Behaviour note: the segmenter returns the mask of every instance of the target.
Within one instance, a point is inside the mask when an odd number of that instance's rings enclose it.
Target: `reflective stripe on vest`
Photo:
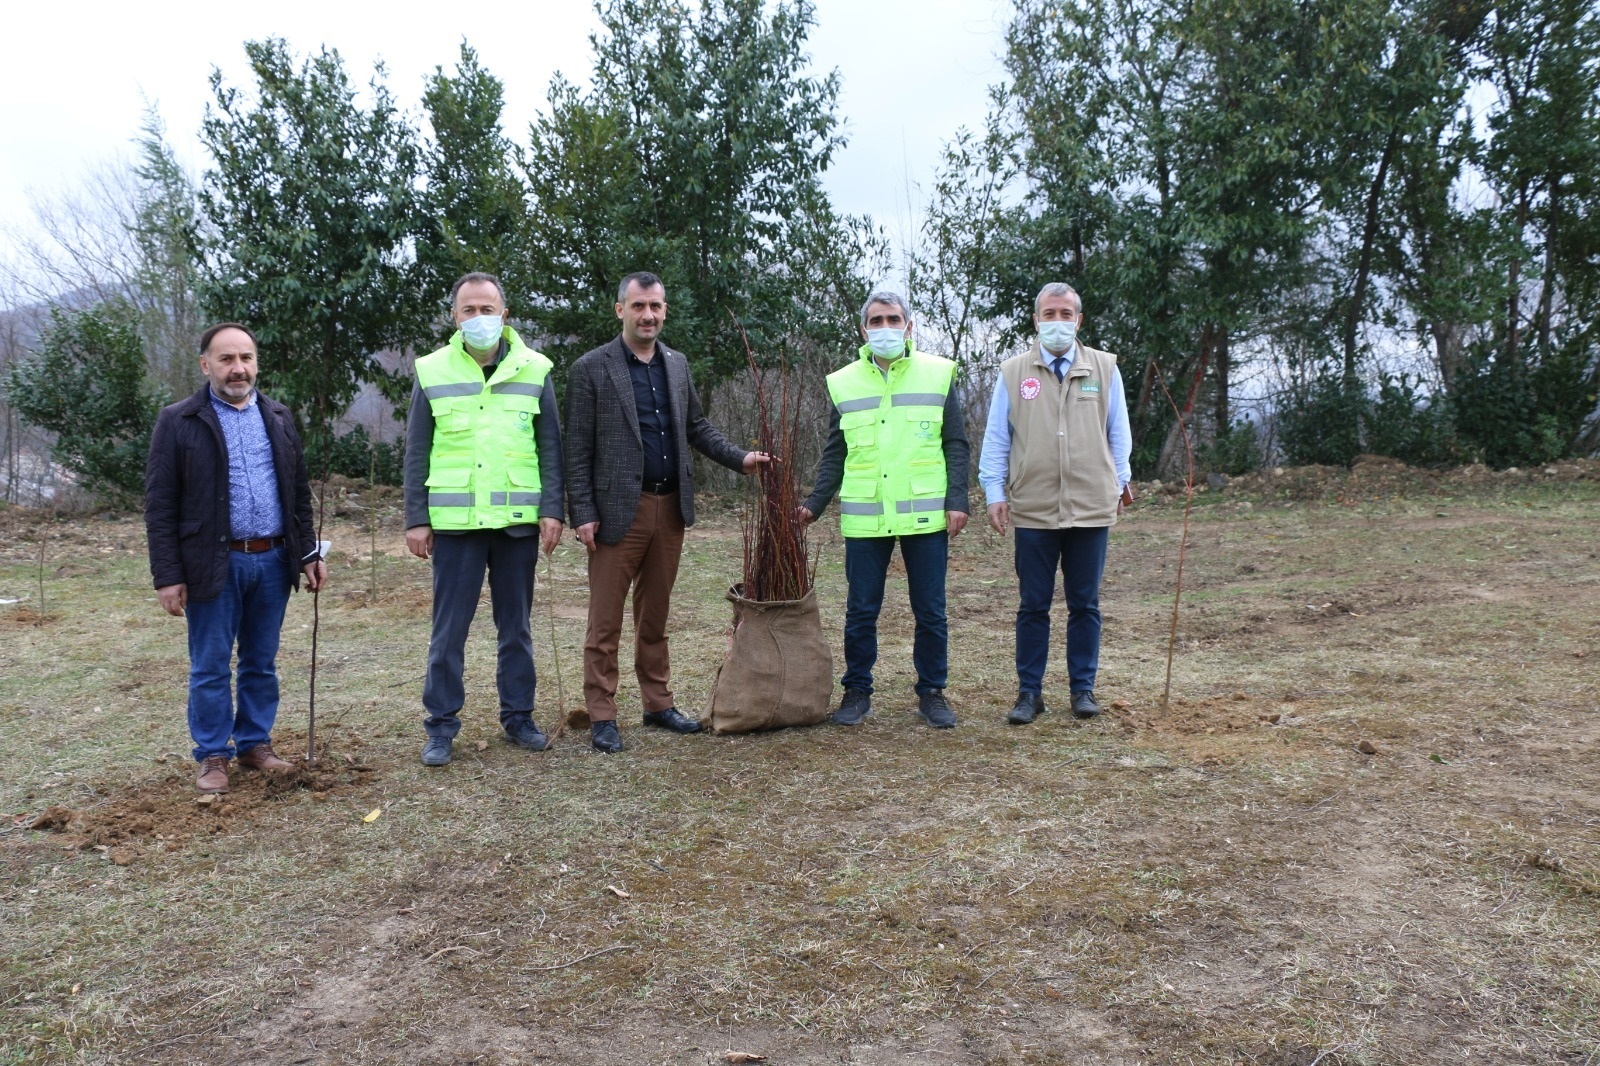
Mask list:
[[[848,447],[839,495],[841,532],[847,537],[890,536],[940,531],[946,528],[945,502],[948,486],[943,450],[943,416],[955,369],[953,362],[916,351],[895,362],[885,376],[864,347],[857,361],[827,376],[829,391]]]
[[[503,333],[505,354],[486,382],[483,368],[465,352],[459,331],[446,346],[416,361],[417,385],[429,403],[435,422],[426,483],[430,525],[439,530],[494,529],[537,522],[541,490],[535,427],[542,395],[553,364],[546,357],[528,348],[509,327]]]

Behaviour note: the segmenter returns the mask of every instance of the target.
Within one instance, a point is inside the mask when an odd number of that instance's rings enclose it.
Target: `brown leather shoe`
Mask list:
[[[277,756],[269,743],[262,743],[241,754],[238,760],[242,767],[267,772],[278,773],[291,771],[295,768],[291,763]]]
[[[202,762],[200,772],[196,782],[196,791],[209,794],[229,792],[228,764],[229,760],[226,756],[217,755],[208,757]]]

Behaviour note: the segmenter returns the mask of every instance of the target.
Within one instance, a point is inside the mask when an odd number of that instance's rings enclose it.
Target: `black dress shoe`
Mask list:
[[[1095,699],[1092,691],[1086,690],[1072,693],[1072,712],[1075,718],[1082,719],[1088,719],[1099,715],[1101,710]]]
[[[831,721],[836,724],[847,726],[858,726],[871,711],[871,694],[862,689],[847,687],[844,691],[840,706],[831,716]]]
[[[957,718],[940,689],[929,693],[919,694],[919,714],[930,727],[941,729],[955,728],[957,722]]]
[[[1008,723],[1015,725],[1023,725],[1031,723],[1046,710],[1041,693],[1033,692],[1019,692],[1016,702],[1007,717]]]
[[[620,737],[615,721],[596,721],[591,723],[591,744],[597,750],[604,753],[616,753],[625,750]]]
[[[684,716],[675,708],[668,708],[661,711],[645,712],[642,719],[644,725],[667,729],[680,734],[691,734],[701,731],[701,724]]]

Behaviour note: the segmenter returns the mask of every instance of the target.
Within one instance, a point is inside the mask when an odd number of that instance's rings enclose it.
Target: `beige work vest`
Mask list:
[[[1066,528],[1074,526],[1109,526],[1115,523],[1119,488],[1106,430],[1111,376],[1117,373],[1115,355],[1078,344],[1077,355],[1063,382],[1057,382],[1049,356],[1035,343],[1029,353],[1010,358],[1001,364],[1001,386],[1007,390],[1011,439],[1006,485],[1011,521],[1020,528]]]

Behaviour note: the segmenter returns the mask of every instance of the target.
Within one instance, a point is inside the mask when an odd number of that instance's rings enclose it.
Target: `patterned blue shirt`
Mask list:
[[[230,499],[230,530],[232,539],[241,540],[281,536],[285,532],[270,441],[257,402],[257,395],[253,390],[248,401],[241,410],[209,393],[212,407],[222,428],[228,459]]]

